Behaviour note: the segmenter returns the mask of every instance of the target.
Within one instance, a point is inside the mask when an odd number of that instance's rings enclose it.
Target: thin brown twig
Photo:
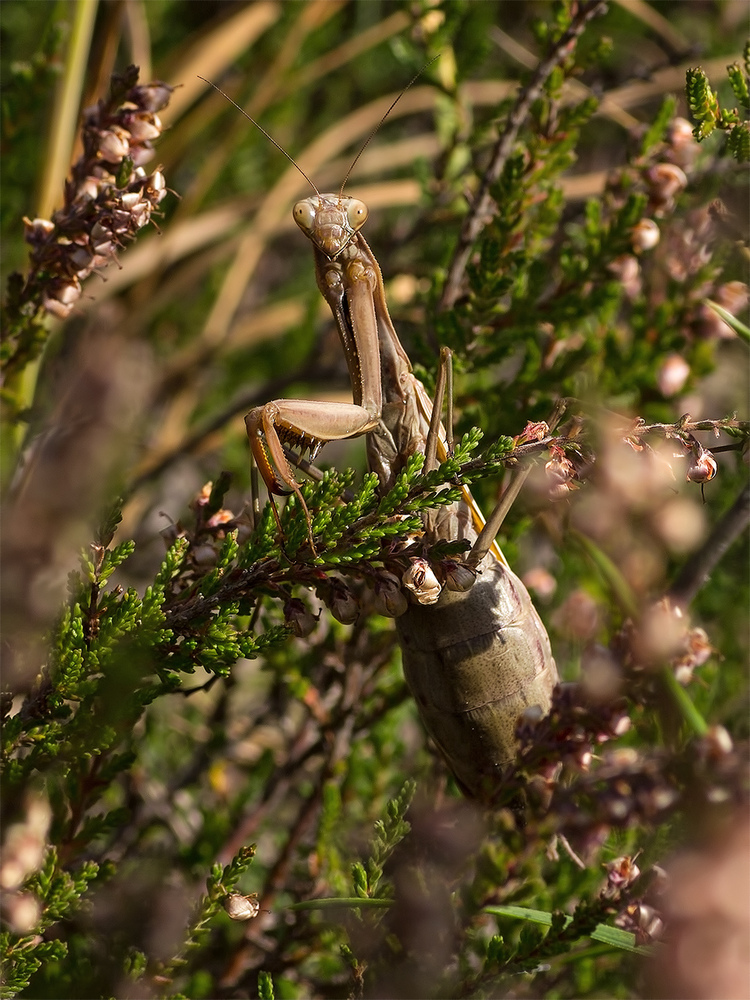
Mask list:
[[[607,5],[601,0],[582,4],[568,29],[561,37],[548,57],[540,62],[528,86],[520,93],[515,105],[510,111],[505,129],[498,139],[493,150],[489,166],[485,172],[475,199],[464,221],[458,243],[445,283],[440,302],[440,309],[446,310],[452,307],[458,298],[463,278],[473,245],[493,214],[494,203],[489,190],[497,181],[512,151],[521,128],[528,115],[533,104],[539,97],[548,78],[561,62],[570,54],[589,21],[605,11]]]
[[[750,484],[746,484],[731,507],[717,523],[703,546],[687,560],[669,589],[669,595],[673,602],[685,607],[690,604],[732,544],[750,524]]]

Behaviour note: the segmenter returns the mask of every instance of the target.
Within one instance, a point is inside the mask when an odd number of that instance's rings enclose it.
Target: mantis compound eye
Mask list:
[[[347,218],[350,225],[355,232],[366,222],[368,215],[368,208],[363,202],[355,199],[350,199],[347,206]]]
[[[296,222],[304,232],[309,232],[313,228],[315,217],[315,210],[309,199],[307,199],[296,203],[293,209],[293,216]]]

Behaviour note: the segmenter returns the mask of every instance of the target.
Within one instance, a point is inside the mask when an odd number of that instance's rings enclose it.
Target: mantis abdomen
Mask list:
[[[465,593],[443,590],[437,604],[428,607],[414,603],[396,620],[405,676],[424,724],[464,792],[481,799],[490,797],[501,771],[515,756],[515,731],[518,719],[527,707],[537,705],[546,714],[558,675],[547,634],[523,583],[490,552],[483,562],[476,583]]]

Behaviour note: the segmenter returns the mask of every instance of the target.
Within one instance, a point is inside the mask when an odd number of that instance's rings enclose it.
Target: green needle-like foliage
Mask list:
[[[748,441],[744,164],[750,157],[750,46],[732,53],[731,5],[672,0],[668,21],[648,4],[406,2],[205,5],[176,0],[99,11],[90,44],[80,35],[86,6],[5,2],[0,8],[4,45],[2,389],[2,673],[0,997],[125,996],[185,997],[552,996],[738,995],[715,927],[738,941],[743,888],[729,875],[747,850],[747,486],[741,458]],[[256,497],[242,416],[274,399],[363,399],[356,366],[344,354],[316,285],[312,257],[289,215],[309,182],[202,77],[209,76],[294,158],[320,191],[343,191],[370,204],[366,238],[380,264],[389,311],[416,375],[431,392],[442,347],[453,351],[453,447],[426,472],[421,438],[393,441],[398,460],[387,485],[364,467],[362,441],[330,442],[286,498]],[[516,758],[496,765],[482,802],[464,797],[450,769],[455,730],[481,681],[511,685],[516,669],[482,659],[492,639],[512,650],[542,641],[521,580],[544,623],[562,681],[545,716],[533,703],[516,719]],[[470,615],[488,577],[465,559],[478,526],[468,489],[480,507],[506,513],[497,538],[516,579],[499,569],[498,629],[457,646],[445,605],[420,600],[443,587]],[[420,720],[431,708],[410,694],[400,663],[416,601],[425,612],[443,728],[431,743]],[[65,101],[87,65],[80,121],[61,137]],[[399,418],[388,411],[376,439],[387,449]],[[717,59],[729,68],[727,89],[712,89]],[[57,203],[37,205],[37,192],[55,189]],[[706,70],[686,65],[700,45]],[[669,885],[674,858],[686,884]],[[356,289],[342,314],[359,316]]]

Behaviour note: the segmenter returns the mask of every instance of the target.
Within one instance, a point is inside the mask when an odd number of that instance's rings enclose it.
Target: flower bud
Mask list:
[[[257,916],[259,912],[260,908],[256,893],[252,893],[248,895],[243,895],[239,893],[231,893],[223,899],[223,905],[230,918],[235,921],[247,921]]]
[[[42,914],[41,902],[31,893],[25,892],[16,894],[6,894],[3,900],[3,917],[13,934],[24,936],[30,935],[38,925]]]
[[[701,740],[701,748],[709,759],[716,762],[720,762],[723,758],[727,757],[733,752],[734,748],[733,742],[727,730],[721,725],[715,724],[709,728]]]
[[[55,230],[55,224],[49,220],[38,218],[30,220],[26,217],[23,218],[25,232],[24,237],[26,242],[33,245],[46,243],[47,239]]]
[[[748,299],[748,286],[742,281],[731,281],[717,288],[711,298],[734,316],[740,316],[747,305]],[[735,339],[737,334],[714,310],[707,302],[700,306],[699,313],[700,331],[702,336],[709,338],[728,339]]]
[[[698,151],[698,144],[694,136],[691,123],[682,117],[676,117],[668,128],[667,137],[673,161],[682,167],[690,167]]]
[[[408,602],[401,589],[400,581],[394,574],[387,572],[379,573],[374,586],[374,606],[376,612],[386,617],[399,617],[408,609]]]
[[[704,449],[696,456],[687,470],[686,479],[688,481],[702,484],[710,481],[717,475],[717,463],[710,451]]]
[[[343,624],[350,624],[356,621],[359,615],[359,607],[357,602],[354,597],[348,589],[342,587],[334,589],[329,605],[331,613],[336,620]]]
[[[90,273],[93,255],[88,246],[82,245],[77,245],[68,256],[69,263],[76,269],[77,275],[80,278],[86,277]]]
[[[465,563],[454,560],[445,560],[442,564],[442,568],[445,575],[446,586],[449,591],[462,593],[468,591],[473,586],[477,575],[476,571]]]
[[[657,377],[657,383],[662,394],[666,397],[674,396],[682,390],[690,374],[690,366],[680,354],[670,354],[661,364]]]
[[[624,254],[609,262],[608,269],[613,276],[621,282],[624,292],[628,299],[634,299],[640,293],[642,286],[640,265],[636,257],[630,254]]]
[[[69,283],[62,284],[50,283],[43,298],[43,305],[46,310],[61,319],[67,318],[72,311],[75,303],[81,296],[81,287],[77,278],[73,278]]]
[[[154,205],[159,204],[167,193],[165,178],[161,171],[157,169],[150,176],[145,190],[145,194]]]
[[[110,129],[101,131],[99,135],[99,153],[102,159],[109,163],[118,163],[128,156],[130,151],[129,135],[127,131],[119,126],[113,125]]]
[[[162,124],[157,115],[150,112],[143,112],[127,118],[127,128],[130,133],[132,142],[137,143],[149,142],[159,137],[162,130]]]
[[[316,616],[311,613],[299,599],[291,598],[284,604],[284,613],[287,625],[289,625],[294,635],[300,638],[308,636],[313,630],[317,622]]]
[[[216,565],[218,557],[216,550],[211,544],[194,545],[191,549],[191,556],[195,564],[202,568],[207,568]]]
[[[687,178],[683,170],[675,164],[669,163],[661,163],[653,166],[646,173],[645,177],[651,198],[652,206],[657,209],[666,210],[673,206],[675,197],[687,187]]]
[[[435,605],[441,593],[442,587],[426,559],[422,558],[413,558],[409,566],[402,576],[402,584],[413,593],[419,603],[425,605]]]
[[[721,285],[717,290],[715,297],[716,301],[732,314],[736,315],[742,312],[746,308],[748,301],[748,286],[745,282],[734,280]]]
[[[100,222],[96,222],[93,226],[91,232],[91,244],[96,253],[105,256],[112,256],[116,250],[116,245],[112,231],[104,227]]]
[[[6,832],[0,866],[0,886],[5,890],[13,890],[19,888],[30,875],[41,869],[46,851],[46,840],[52,816],[51,809],[46,798],[29,798],[24,819],[9,826]]]
[[[144,144],[135,144],[130,151],[130,158],[134,166],[138,167],[142,166],[152,160],[155,154],[153,149],[149,146]]]
[[[634,882],[640,875],[640,870],[635,863],[634,859],[629,856],[623,856],[605,864],[608,875],[608,882],[613,888],[620,889],[625,888]]]
[[[660,231],[658,225],[651,219],[643,218],[630,230],[631,244],[635,252],[642,252],[653,248],[659,243],[660,237]]]
[[[162,109],[168,104],[172,92],[174,88],[163,82],[159,81],[155,81],[148,85],[136,86],[131,92],[131,97],[136,104],[145,111],[156,112]]]
[[[531,568],[523,574],[522,581],[529,591],[533,592],[536,596],[545,601],[549,600],[555,592],[557,585],[555,578],[547,569],[542,566],[536,566]]]

